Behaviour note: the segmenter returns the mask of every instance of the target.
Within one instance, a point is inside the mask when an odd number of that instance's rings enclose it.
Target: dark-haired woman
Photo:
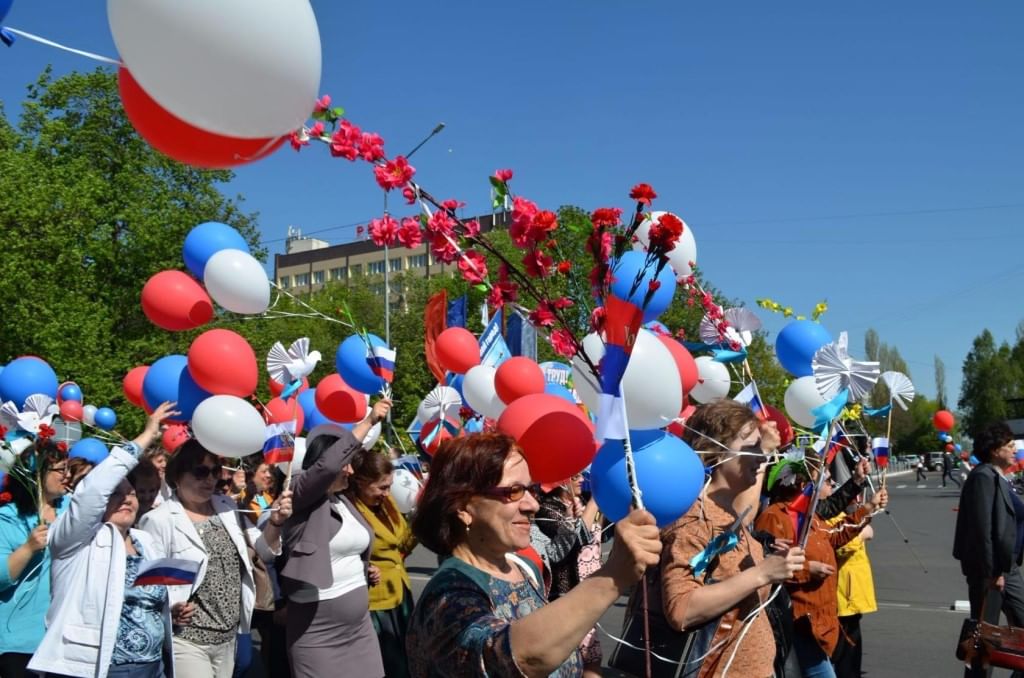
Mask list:
[[[50,556],[47,550],[48,527],[66,507],[66,491],[67,455],[52,441],[44,441],[29,447],[21,456],[33,459],[38,466],[41,485],[38,496],[34,481],[28,488],[13,477],[7,477],[5,492],[10,493],[10,501],[0,507],[0,676],[16,678],[26,675],[26,666],[45,633],[45,617],[50,601]],[[40,497],[43,506],[37,506]]]
[[[374,536],[370,560],[370,577],[369,606],[371,619],[379,641],[386,677],[391,678],[407,678],[408,666],[405,654],[405,639],[413,604],[410,581],[404,565],[405,560],[416,546],[416,541],[409,526],[390,493],[394,472],[393,464],[386,455],[370,451],[365,451],[357,455],[347,494],[372,529]]]
[[[293,676],[322,676],[342,674],[370,678],[382,678],[384,671],[380,651],[369,616],[367,568],[374,532],[348,499],[341,494],[348,487],[352,459],[362,448],[361,441],[373,425],[383,420],[390,409],[390,400],[381,400],[374,405],[369,416],[349,431],[341,426],[327,424],[316,427],[308,433],[301,472],[292,479],[295,513],[285,526],[285,563],[280,572],[280,584],[288,598],[287,633],[288,652]]]
[[[178,449],[167,471],[167,479],[176,492],[172,497],[145,515],[140,522],[140,528],[151,534],[168,557],[201,562],[199,573],[194,585],[168,586],[171,604],[186,603],[191,613],[191,623],[176,630],[173,642],[176,674],[193,678],[230,678],[233,672],[237,633],[249,633],[256,595],[253,564],[249,557],[248,544],[252,543],[258,557],[268,561],[280,553],[280,527],[291,512],[290,493],[283,493],[274,506],[276,514],[258,531],[238,512],[236,503],[229,498],[214,493],[222,468],[217,456],[192,438]]]
[[[447,556],[416,603],[406,642],[411,676],[415,678],[451,676],[580,676],[583,670],[578,645],[604,612],[641,577],[647,566],[657,563],[661,547],[654,519],[648,512],[635,511],[617,525],[616,541],[608,561],[599,571],[555,602],[546,603],[538,570],[525,559],[512,555],[530,544],[531,525],[539,506],[527,463],[512,437],[486,432],[444,442],[433,459],[432,470],[413,521],[413,530],[420,542],[441,556]]]

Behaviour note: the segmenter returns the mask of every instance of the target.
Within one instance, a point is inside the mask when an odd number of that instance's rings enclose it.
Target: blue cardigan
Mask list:
[[[10,503],[0,507],[0,653],[34,653],[45,632],[45,616],[50,603],[50,557],[48,549],[36,553],[18,578],[12,580],[9,575],[8,559],[12,553],[26,541],[30,533],[39,524],[38,515],[20,516],[15,505]],[[68,502],[68,496],[64,496],[57,507],[58,514],[63,512]]]

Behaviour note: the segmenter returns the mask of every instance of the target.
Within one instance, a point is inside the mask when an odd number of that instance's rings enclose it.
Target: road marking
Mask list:
[[[962,612],[970,612],[970,606],[969,601],[965,600],[956,600],[951,608],[952,610]]]
[[[925,485],[916,485],[917,489],[927,489],[927,486]]]
[[[910,604],[902,603],[891,603],[879,602],[878,605],[882,607],[887,607],[908,608],[912,606]]]
[[[896,489],[903,489],[907,487],[907,485],[906,484],[896,485]]]

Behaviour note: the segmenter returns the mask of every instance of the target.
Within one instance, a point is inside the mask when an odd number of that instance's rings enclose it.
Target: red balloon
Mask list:
[[[793,442],[795,436],[792,426],[785,414],[772,406],[768,405],[764,405],[765,411],[769,420],[775,422],[781,441],[780,445],[784,447]]]
[[[163,449],[169,454],[174,454],[177,449],[185,442],[191,438],[188,428],[185,424],[169,424],[164,430],[161,441]]]
[[[933,423],[936,429],[943,432],[948,432],[953,428],[955,421],[953,414],[946,410],[938,410],[933,417]]]
[[[317,386],[315,393],[315,402],[318,410],[331,420],[343,423],[352,423],[360,421],[366,417],[367,411],[367,402],[365,394],[358,392],[346,383],[339,374],[331,374],[321,380]]]
[[[189,373],[198,386],[215,395],[232,395],[245,398],[255,393],[258,382],[258,372],[255,354],[248,342],[237,333],[224,329],[214,329],[203,333],[192,342],[187,355]]]
[[[82,403],[77,401],[65,400],[60,404],[59,409],[61,418],[67,422],[75,422],[82,421],[83,417],[83,407]]]
[[[668,348],[672,355],[680,375],[684,395],[688,395],[692,389],[698,382],[699,377],[698,373],[698,369],[694,359],[684,345],[677,340],[667,335],[656,333],[657,338]]]
[[[281,396],[286,386],[281,384],[273,379],[269,379],[268,386],[270,393],[275,397]],[[308,378],[304,377],[301,385],[297,391],[292,395],[297,395],[309,389],[309,383]]]
[[[147,318],[157,326],[167,330],[180,331],[197,328],[208,322],[213,316],[213,305],[206,292],[197,281],[181,271],[169,270],[157,273],[149,279],[143,288],[141,298],[142,307]]]
[[[418,439],[424,452],[432,456],[443,442],[458,437],[461,433],[461,424],[459,420],[452,418],[438,418],[422,426]]]
[[[277,150],[283,143],[286,137],[272,138],[236,138],[215,134],[193,126],[178,118],[163,108],[147,94],[128,71],[122,67],[118,73],[119,89],[125,113],[136,130],[154,149],[182,163],[203,168],[227,168],[258,160]]]
[[[497,422],[498,430],[516,439],[528,463],[533,481],[540,483],[557,483],[583,470],[593,459],[597,450],[593,426],[580,409],[560,397],[544,393],[523,396],[506,407]]]
[[[480,364],[480,349],[477,340],[473,334],[464,328],[458,327],[453,327],[445,330],[436,338],[435,353],[442,366],[449,371],[458,374],[464,374],[471,368]]]
[[[123,379],[123,391],[127,399],[133,404],[139,407],[145,407],[143,395],[143,382],[149,366],[139,366],[130,370]]]
[[[268,424],[275,423],[286,423],[294,420],[296,424],[295,430],[300,433],[303,429],[304,421],[304,413],[296,398],[292,397],[287,401],[278,397],[271,400],[264,406],[264,419]]]
[[[510,404],[519,398],[527,395],[543,393],[545,389],[545,378],[543,372],[537,363],[527,357],[512,357],[505,361],[497,368],[495,376],[495,391],[504,404]]]
[[[950,443],[945,445],[945,451],[948,452],[953,452],[955,451],[955,447],[954,445]]]

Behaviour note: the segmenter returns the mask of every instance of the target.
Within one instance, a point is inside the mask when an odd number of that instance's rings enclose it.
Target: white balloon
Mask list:
[[[90,404],[83,406],[83,419],[84,423],[91,426],[95,426],[95,415],[98,409],[96,406]]]
[[[212,299],[225,309],[242,314],[259,314],[267,310],[270,302],[270,288],[267,276],[261,264],[248,253],[234,249],[225,249],[216,253],[208,260],[204,272],[204,284]]]
[[[244,457],[262,450],[265,439],[265,422],[259,412],[247,401],[235,396],[225,395],[216,395],[203,400],[195,409],[192,419],[192,429],[197,440],[208,450],[219,456],[237,458]]]
[[[367,433],[362,443],[363,449],[368,450],[372,449],[380,437],[382,430],[382,426],[380,422],[376,422]]]
[[[307,0],[107,0],[108,21],[121,59],[144,90],[163,108],[191,125],[217,134],[240,138],[278,137],[300,127],[311,113],[318,95],[321,72],[321,44],[316,18]]]
[[[805,427],[813,427],[817,417],[810,411],[826,403],[825,398],[819,393],[814,376],[804,376],[793,381],[787,389],[784,395],[784,405],[787,413],[798,425]]]
[[[453,419],[457,419],[462,405],[462,399],[457,390],[448,386],[439,385],[432,390],[421,402],[417,410],[417,421],[422,425],[442,416]]]
[[[287,473],[290,464],[291,465],[293,475],[301,470],[304,457],[306,450],[306,437],[296,437],[294,440],[294,447],[293,458],[291,462],[280,462],[276,465],[282,472]]]
[[[729,371],[725,365],[708,356],[702,356],[695,359],[699,377],[698,382],[690,392],[691,397],[699,403],[707,403],[713,400],[724,398],[729,392],[731,381]]]
[[[693,231],[689,224],[684,223],[683,231],[673,250],[669,251],[667,255],[670,265],[677,276],[685,277],[691,275],[693,271],[690,262],[697,262],[697,248]],[[652,222],[668,212],[662,211],[655,211],[651,213],[652,219],[643,219],[636,232],[637,240],[634,244],[634,250],[645,251],[649,243],[648,235]]]
[[[472,409],[488,418],[497,419],[504,410],[506,406],[498,396],[495,390],[495,382],[496,368],[481,364],[473,367],[466,372],[463,383],[463,394],[467,403]]]
[[[682,407],[682,387],[678,369],[670,351],[652,332],[641,328],[622,381],[621,389],[624,397],[629,427],[634,430],[646,430],[664,427],[677,417]],[[580,398],[591,411],[597,413],[599,405],[600,385],[580,356],[573,358],[573,384]],[[584,338],[582,345],[584,351],[594,365],[598,365],[605,352],[604,344],[598,336],[592,333]]]
[[[414,509],[421,490],[423,486],[421,481],[409,470],[402,468],[395,468],[390,492],[401,513],[405,514],[409,513]]]

